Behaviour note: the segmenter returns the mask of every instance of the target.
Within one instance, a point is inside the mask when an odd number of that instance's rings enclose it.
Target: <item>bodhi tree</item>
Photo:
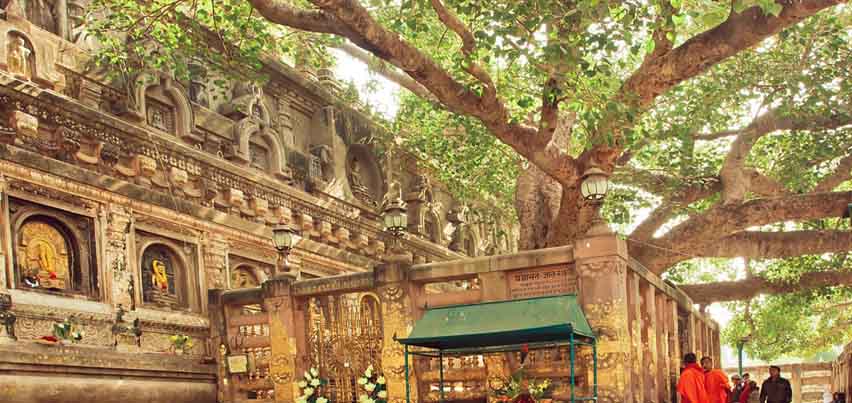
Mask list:
[[[522,250],[569,244],[590,229],[602,206],[585,200],[579,188],[585,172],[595,167],[611,175],[613,185],[603,213],[625,233],[632,256],[659,275],[675,266],[674,279],[698,258],[747,258],[788,267],[803,264],[808,271],[836,271],[845,267],[797,257],[816,256],[830,260],[850,248],[852,237],[842,217],[852,199],[849,181],[852,171],[852,113],[850,79],[852,9],[842,0],[760,0],[568,1],[534,0],[523,2],[468,0],[229,0],[210,2],[191,0],[95,0],[99,20],[91,28],[102,44],[99,62],[116,66],[169,68],[179,73],[194,59],[202,59],[220,70],[235,73],[260,69],[263,61],[284,53],[296,54],[297,62],[328,66],[330,48],[340,49],[408,91],[400,96],[400,111],[386,123],[409,150],[419,155],[460,193],[490,194],[505,206],[514,206],[520,225]],[[766,292],[796,292],[797,287],[774,287],[758,271],[759,283],[729,282],[692,292],[709,300],[751,298],[755,295],[730,296],[737,289],[749,285]],[[802,275],[804,288],[822,290],[838,278]]]

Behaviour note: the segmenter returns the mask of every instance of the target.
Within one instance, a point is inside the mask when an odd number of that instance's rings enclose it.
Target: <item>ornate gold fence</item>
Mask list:
[[[329,380],[327,396],[331,401],[340,403],[357,402],[359,393],[357,379],[369,365],[373,365],[377,370],[381,370],[381,353],[383,337],[381,319],[381,309],[378,301],[373,295],[357,293],[309,297],[307,301],[308,323],[307,328],[308,366],[318,368]]]

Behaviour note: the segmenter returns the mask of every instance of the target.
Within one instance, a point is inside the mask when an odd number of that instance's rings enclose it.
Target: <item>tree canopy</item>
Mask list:
[[[614,184],[602,211],[627,239],[631,255],[654,272],[685,283],[698,281],[694,268],[698,261],[720,273],[731,270],[731,257],[760,262],[752,278],[711,286],[721,290],[707,298],[727,298],[731,290],[756,284],[767,293],[794,293],[749,299],[749,323],[740,320],[726,333],[731,341],[748,334],[767,339],[828,318],[817,308],[848,297],[849,288],[831,287],[824,279],[801,289],[777,286],[778,275],[842,270],[849,265],[832,264],[852,246],[848,223],[842,217],[852,199],[852,90],[852,11],[845,0],[758,0],[568,1],[534,0],[523,2],[468,0],[268,0],[200,2],[196,0],[95,0],[90,30],[102,44],[94,61],[129,71],[143,67],[168,69],[185,76],[190,61],[201,60],[227,74],[256,75],[264,61],[289,55],[299,64],[326,68],[335,62],[327,50],[334,47],[370,64],[374,70],[407,90],[399,96],[400,111],[385,122],[408,150],[416,154],[459,194],[491,196],[508,210],[515,206],[524,249],[566,244],[588,231],[602,206],[582,199],[579,189],[585,171],[594,167],[609,173]],[[823,334],[826,346],[840,338]],[[757,353],[769,358],[778,351],[768,349]],[[744,313],[745,303],[733,303],[738,313]],[[803,320],[781,323],[792,315]]]

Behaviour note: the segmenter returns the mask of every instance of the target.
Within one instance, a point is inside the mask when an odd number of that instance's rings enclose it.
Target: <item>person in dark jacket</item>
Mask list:
[[[788,380],[780,376],[780,367],[776,366],[770,366],[770,377],[763,382],[760,393],[760,403],[792,403],[792,389]]]

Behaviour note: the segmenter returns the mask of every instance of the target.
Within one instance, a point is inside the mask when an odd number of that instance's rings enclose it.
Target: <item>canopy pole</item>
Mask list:
[[[571,403],[575,403],[575,353],[574,340],[573,329],[569,336],[570,362],[570,389]]]
[[[598,393],[598,374],[597,367],[598,359],[597,355],[596,338],[592,342],[593,354],[593,396],[596,402],[597,401]]]
[[[409,346],[404,344],[404,364],[405,378],[406,384],[405,382],[406,403],[410,403],[410,390],[409,367]]]
[[[439,350],[439,378],[440,398],[440,402],[443,403],[444,401],[444,387],[443,354],[443,350]]]

